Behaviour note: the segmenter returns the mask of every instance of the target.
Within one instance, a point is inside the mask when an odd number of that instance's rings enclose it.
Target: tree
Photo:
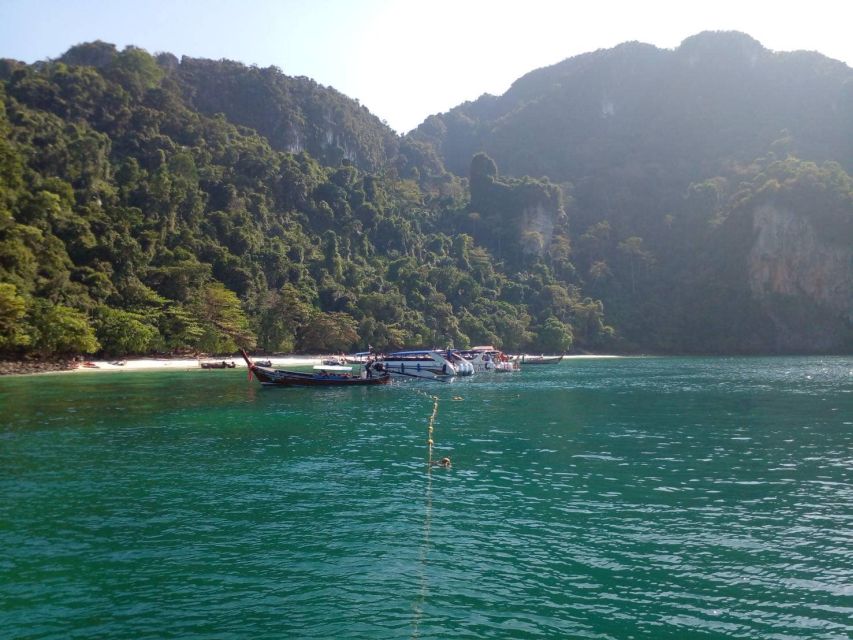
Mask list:
[[[0,351],[9,351],[29,345],[32,339],[29,333],[29,328],[24,321],[27,309],[26,300],[19,295],[15,286],[7,283],[0,283]]]
[[[542,352],[555,353],[562,354],[569,350],[573,341],[572,327],[564,323],[555,317],[551,316],[545,320],[542,326],[538,329],[535,344]]]
[[[160,340],[160,344],[156,347],[161,350],[176,351],[196,348],[204,335],[205,330],[198,318],[193,312],[177,302],[166,302],[157,318]]]
[[[582,347],[593,349],[607,348],[615,333],[613,328],[605,324],[605,316],[602,301],[586,297],[582,300],[573,300],[571,310],[571,324],[574,342]]]
[[[145,354],[158,337],[157,329],[146,323],[143,315],[102,306],[98,308],[97,321],[97,337],[105,354],[113,356],[121,356],[131,354]]]
[[[354,318],[348,314],[339,312],[326,313],[315,311],[304,325],[300,328],[298,336],[298,346],[301,351],[308,352],[334,352],[347,351],[358,342],[357,324]]]
[[[496,307],[490,320],[495,325],[495,333],[501,337],[501,345],[496,345],[506,351],[523,351],[534,338],[534,334],[529,330],[531,319],[530,315],[522,307],[511,305],[507,303],[499,303]]]
[[[93,42],[79,44],[72,47],[61,57],[62,62],[72,65],[83,65],[95,67],[106,67],[116,57],[117,53],[115,45],[98,40]]]
[[[472,201],[485,196],[484,190],[486,190],[498,179],[498,170],[496,164],[493,159],[483,152],[473,155],[470,166],[469,177],[472,193]]]
[[[239,300],[234,292],[228,289],[221,282],[213,282],[202,288],[192,306],[203,324],[204,332],[199,344],[203,350],[214,353],[231,353],[241,347],[249,349],[255,347],[256,339],[249,327],[249,322],[243,311]]]
[[[292,284],[286,284],[278,291],[268,291],[262,305],[258,320],[258,345],[267,352],[289,352],[295,350],[297,332],[308,322],[312,315],[312,309],[302,293],[297,290]]]
[[[637,268],[637,262],[646,267],[654,261],[653,255],[644,248],[644,242],[642,238],[636,236],[632,236],[619,243],[619,251],[628,257],[630,267],[631,289],[632,293],[636,293],[636,277],[635,272]]]
[[[100,345],[85,314],[64,305],[54,305],[38,300],[30,314],[30,322],[35,328],[34,345],[37,351],[44,356],[59,354],[63,355],[84,353],[89,354],[99,350]]]
[[[133,46],[127,46],[124,50],[111,59],[109,71],[115,79],[134,95],[141,96],[145,90],[158,86],[163,77],[164,73],[153,57],[144,50]]]

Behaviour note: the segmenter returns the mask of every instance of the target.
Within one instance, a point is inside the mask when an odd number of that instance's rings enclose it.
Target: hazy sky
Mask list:
[[[58,57],[72,45],[99,39],[123,47],[131,43],[150,51],[216,59],[227,58],[263,67],[276,65],[286,74],[307,76],[353,97],[401,133],[414,128],[430,114],[442,112],[484,93],[501,94],[522,74],[584,52],[635,40],[673,49],[685,38],[705,30],[741,30],[775,51],[815,50],[853,66],[853,4],[846,0],[699,0],[582,0],[407,0],[0,0],[0,56],[29,62]]]

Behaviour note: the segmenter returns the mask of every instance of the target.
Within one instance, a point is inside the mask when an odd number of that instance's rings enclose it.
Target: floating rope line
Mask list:
[[[430,538],[432,507],[432,476],[434,440],[434,426],[438,410],[439,396],[431,396],[419,390],[415,390],[415,392],[433,400],[433,408],[428,423],[428,436],[427,441],[428,447],[427,484],[425,494],[425,507],[423,531],[423,540],[420,555],[420,588],[419,597],[413,604],[412,639],[417,640],[421,639],[421,623],[423,619],[425,605],[429,591],[429,583],[427,575],[428,559],[429,550],[431,545]]]
[[[438,396],[431,396],[434,402],[433,406],[433,410],[429,420],[427,445],[428,443],[428,467],[431,471],[433,464],[433,455],[434,441],[433,437],[434,431],[434,423],[437,415],[438,407]]]
[[[441,466],[447,468],[451,466],[451,462],[450,458],[446,456],[441,458],[438,462],[434,462],[434,439],[435,421],[437,416],[439,399],[438,396],[431,395],[419,390],[412,390],[417,394],[421,395],[433,401],[433,409],[428,421],[428,435],[427,439],[428,451],[428,460],[427,458],[428,469],[431,470],[433,466]],[[463,400],[458,396],[454,396],[453,400]]]
[[[412,631],[411,640],[419,640],[421,636],[421,625],[424,615],[424,607],[429,594],[428,559],[431,542],[430,537],[432,509],[432,475],[428,472],[425,496],[425,505],[423,531],[423,538],[420,551],[419,560],[420,569],[419,574],[419,595],[412,605],[413,610]]]

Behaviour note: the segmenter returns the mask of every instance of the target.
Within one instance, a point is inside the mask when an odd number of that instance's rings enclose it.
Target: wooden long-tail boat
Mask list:
[[[551,364],[557,364],[563,359],[562,355],[553,357],[539,356],[522,355],[518,361],[522,365]]]
[[[350,373],[352,367],[330,366],[323,366],[315,367],[316,371],[312,373],[277,369],[260,366],[254,363],[246,352],[241,349],[241,353],[247,364],[251,375],[255,376],[262,385],[283,386],[365,386],[387,384],[390,380],[390,375],[381,363],[366,363],[364,376],[355,376]]]
[[[200,367],[203,369],[218,369],[235,368],[237,364],[232,361],[231,362],[223,361],[218,361],[214,362],[200,362]]]

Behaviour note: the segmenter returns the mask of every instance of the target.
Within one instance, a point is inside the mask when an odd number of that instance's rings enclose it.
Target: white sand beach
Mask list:
[[[202,368],[202,363],[218,363],[225,362],[229,364],[233,363],[235,368],[246,368],[246,364],[242,357],[238,357],[172,358],[155,358],[133,359],[116,361],[96,360],[83,362],[79,367],[58,373],[67,373],[141,371],[166,370],[181,371],[198,370]],[[284,368],[291,366],[313,365],[321,363],[321,356],[252,356],[253,360],[265,361],[269,360],[273,367]]]

